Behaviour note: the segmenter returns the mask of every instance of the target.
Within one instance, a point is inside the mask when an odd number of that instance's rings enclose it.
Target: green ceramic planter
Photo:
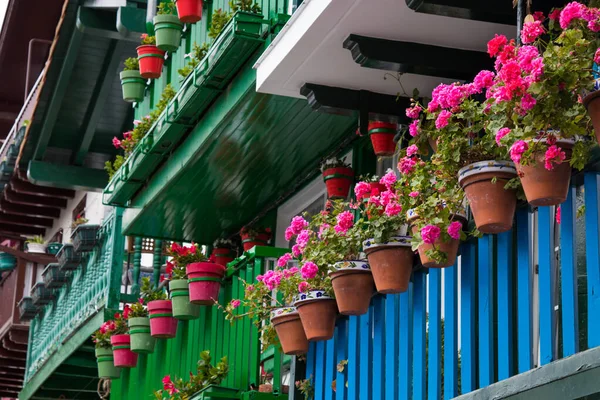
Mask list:
[[[140,74],[139,70],[128,70],[120,72],[120,77],[122,88],[123,99],[128,102],[139,102],[144,99],[146,79],[142,78]]]
[[[262,31],[262,27],[263,15],[244,11],[238,11],[233,19],[236,24],[235,31],[239,34],[246,34],[252,36],[259,36]]]
[[[183,24],[176,15],[156,15],[153,20],[156,39],[156,45],[160,50],[172,52],[177,50],[180,46]]]
[[[96,348],[95,351],[98,367],[98,374],[99,378],[103,378],[116,379],[120,378],[120,368],[114,366],[113,361],[113,350],[110,348]]]
[[[16,266],[16,257],[8,253],[0,252],[0,272],[8,271],[13,270]]]
[[[191,320],[199,317],[200,309],[200,305],[190,303],[189,296],[189,285],[187,280],[174,280],[169,282],[169,287],[171,294],[173,313],[173,317],[180,320]]]
[[[241,398],[241,394],[239,390],[230,388],[213,385],[210,385],[201,391],[193,395],[190,400],[206,400],[216,398],[223,400],[235,400]]]
[[[154,350],[156,339],[150,335],[150,321],[148,317],[139,317],[135,318],[131,318],[127,321],[130,328],[130,333],[129,331],[131,342],[130,341],[131,351],[140,354],[148,354],[153,352]]]

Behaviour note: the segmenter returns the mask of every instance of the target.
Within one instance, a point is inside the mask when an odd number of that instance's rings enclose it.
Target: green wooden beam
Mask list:
[[[62,365],[64,361],[68,358],[82,345],[88,341],[90,336],[104,321],[104,313],[102,308],[75,332],[50,358],[29,380],[24,387],[19,396],[19,400],[27,400],[32,399],[41,386],[50,378],[53,372]]]
[[[600,392],[600,346],[556,361],[472,392],[455,398],[455,400],[476,400],[499,399],[522,400],[533,399],[556,400],[566,400],[577,399]]]
[[[55,188],[41,186],[37,186],[25,180],[13,178],[10,183],[10,187],[17,193],[29,194],[33,195],[54,197],[61,198],[70,199],[74,198],[75,192],[72,190],[59,189]],[[25,170],[23,173],[19,173],[19,176],[23,175],[24,179],[27,179]]]
[[[123,41],[134,42],[139,43],[139,33],[137,36],[124,34],[118,30],[118,23],[119,13],[118,11],[103,9],[97,9],[80,6],[77,12],[77,20],[76,24],[77,30],[86,34],[106,38]]]
[[[139,42],[139,38],[141,34],[146,33],[146,9],[131,7],[119,7],[117,10],[117,30],[122,36],[132,41]]]
[[[101,192],[108,182],[108,176],[104,170],[65,165],[61,165],[38,161],[30,161],[28,168],[28,177],[29,181],[37,185],[47,186],[70,189]]]
[[[51,98],[47,106],[40,134],[33,158],[35,160],[41,160],[45,153],[66,92],[70,81],[71,76],[83,38],[83,33],[77,29],[74,29],[71,35],[70,41],[65,55],[55,88],[53,89]],[[56,63],[56,60],[51,61]]]
[[[120,57],[125,43],[113,39],[110,44],[102,66],[99,78],[96,82],[91,99],[85,114],[83,128],[81,134],[81,139],[77,150],[73,152],[71,163],[79,166],[83,165],[84,160],[89,150],[100,117],[103,110],[111,88],[117,70],[120,62]]]
[[[89,392],[97,393],[97,386],[98,378],[80,379],[58,378],[53,376],[52,379],[47,380],[41,387],[41,391],[66,391],[70,392],[74,391]]]

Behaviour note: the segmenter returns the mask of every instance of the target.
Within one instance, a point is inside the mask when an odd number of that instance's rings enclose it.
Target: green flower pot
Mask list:
[[[173,317],[180,320],[191,320],[199,317],[200,309],[200,305],[190,303],[189,296],[189,284],[187,280],[180,279],[178,280],[169,281],[169,287],[171,294],[173,313]]]
[[[120,73],[120,77],[122,88],[123,99],[128,102],[139,102],[144,99],[146,79],[142,78],[140,74],[139,70],[127,70]]]
[[[156,339],[150,335],[150,321],[148,317],[138,317],[136,318],[131,318],[128,320],[130,339],[131,351],[140,354],[148,354],[153,352],[154,350]]]
[[[236,33],[241,34],[247,34],[251,36],[260,36],[262,32],[263,15],[250,12],[242,11],[238,11],[235,16],[234,20],[236,24],[235,29]]]
[[[213,385],[209,385],[204,389],[196,393],[192,396],[190,400],[201,400],[208,399],[217,398],[221,400],[234,400],[240,398],[240,392],[238,389],[234,389],[230,388]]]
[[[153,18],[156,41],[156,45],[160,50],[172,52],[177,50],[180,45],[181,37],[183,28],[183,24],[176,15],[157,15]]]
[[[116,379],[120,378],[120,368],[114,366],[113,361],[113,352],[112,348],[96,348],[95,351],[98,367],[98,374],[99,378],[103,378]]]

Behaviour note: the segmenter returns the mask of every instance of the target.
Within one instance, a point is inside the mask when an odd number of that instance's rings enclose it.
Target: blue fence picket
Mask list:
[[[554,319],[555,319],[552,272],[554,249],[553,231],[554,215],[553,211],[551,207],[538,207],[538,238],[539,280],[539,309],[540,331],[540,359],[541,365],[545,365],[555,359],[554,345]]]
[[[325,387],[324,376],[325,369],[326,346],[324,341],[320,341],[316,343],[316,347],[315,354],[316,352],[315,362],[315,371],[314,380],[315,400],[323,400],[324,398]]]
[[[413,391],[413,400],[421,400],[426,398],[426,333],[426,275],[422,272],[418,272],[413,275],[413,321]]]
[[[457,292],[458,262],[452,267],[444,270],[444,365],[444,389],[443,398],[447,400],[457,396],[458,369],[457,362],[458,347],[457,344],[458,323],[457,314],[458,307]]]
[[[475,360],[476,352],[475,346],[476,340],[475,330],[476,326],[476,287],[477,283],[475,279],[477,262],[476,253],[476,241],[471,241],[462,245],[461,258],[461,336],[460,340],[461,346],[461,392],[464,394],[472,391],[477,388],[476,375],[476,362]]]
[[[372,368],[372,382],[373,386],[371,391],[373,399],[384,399],[384,385],[383,381],[384,373],[384,357],[386,345],[385,340],[385,312],[384,305],[385,297],[377,294],[372,301],[373,325]]]
[[[327,341],[325,346],[326,348],[325,364],[323,372],[325,376],[324,389],[324,400],[333,400],[335,391],[333,391],[332,386],[333,382],[336,378],[336,343],[338,331],[337,326],[333,338]]]
[[[408,400],[412,398],[413,366],[413,315],[414,311],[413,302],[414,283],[410,283],[408,291],[399,295],[399,326],[400,330],[399,339],[399,351],[398,355],[399,365],[398,384],[399,400]]]
[[[512,339],[513,329],[513,287],[512,283],[513,267],[513,231],[502,233],[497,236],[497,299],[498,319],[497,328],[498,379],[501,380],[508,378],[513,375],[513,344]]]
[[[348,328],[349,322],[348,318],[342,318],[337,322],[336,362],[336,366],[343,360],[347,360],[348,354]],[[336,385],[335,400],[346,400],[346,385],[348,373],[348,367],[346,366],[342,372],[336,370]]]
[[[493,245],[494,237],[491,235],[484,235],[478,242],[478,317],[479,328],[478,332],[479,354],[479,383],[480,387],[489,386],[494,380],[494,352],[493,329],[493,301],[494,297],[493,274]]]
[[[360,339],[359,348],[359,366],[360,370],[359,377],[360,381],[359,386],[359,398],[364,399],[369,399],[372,386],[372,366],[371,362],[372,348],[372,311],[373,307],[371,306],[366,314],[359,317],[359,335]]]
[[[516,211],[517,257],[517,336],[518,372],[521,373],[530,370],[532,366],[532,309],[531,305],[532,279],[530,259],[529,219],[530,217],[529,210],[525,207]]]
[[[348,327],[348,378],[347,399],[358,399],[359,377],[359,317],[353,316],[349,318]]]
[[[567,201],[561,205],[561,214],[562,220],[560,225],[561,273],[562,322],[563,356],[566,357],[575,354],[578,350],[579,346],[578,341],[578,310],[577,287],[576,250],[575,244],[576,232],[576,212],[575,197],[576,191],[575,187],[570,187]]]
[[[396,400],[398,395],[397,384],[400,380],[397,373],[399,324],[398,321],[399,312],[398,305],[400,296],[388,294],[385,299],[385,382],[385,400]]]
[[[429,274],[429,320],[428,326],[429,330],[428,345],[428,366],[427,370],[428,376],[428,383],[427,387],[428,399],[432,400],[436,400],[440,399],[441,385],[441,273],[441,269],[430,269]]]
[[[585,194],[586,254],[587,284],[588,302],[588,347],[592,348],[600,345],[600,319],[596,317],[600,314],[600,229],[599,208],[600,206],[598,188],[598,174],[591,172],[585,174],[584,181]]]
[[[314,383],[315,375],[315,368],[316,348],[316,344],[315,342],[311,342],[310,344],[309,342],[309,350],[306,357],[306,377],[312,379]]]

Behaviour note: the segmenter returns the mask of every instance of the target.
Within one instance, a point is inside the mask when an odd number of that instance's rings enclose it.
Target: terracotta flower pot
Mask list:
[[[408,290],[410,278],[412,272],[414,257],[414,253],[411,248],[411,238],[408,236],[397,236],[392,238],[386,243],[375,243],[373,239],[366,240],[363,244],[363,249],[367,255],[377,291],[384,294],[397,293],[401,293]]]
[[[191,303],[202,305],[211,305],[218,300],[219,292],[221,285],[221,280],[225,274],[226,268],[219,264],[204,262],[187,264],[186,268],[186,272],[188,276],[189,288],[189,298]]]
[[[298,312],[295,307],[286,307],[284,308],[279,308],[271,311],[271,322],[276,331],[284,353],[288,355],[300,355],[308,353],[308,341]]]
[[[182,23],[195,23],[202,19],[203,0],[177,0],[175,2],[179,19]]]
[[[354,173],[351,168],[343,167],[338,168],[331,168],[324,170],[322,174],[325,182],[329,198],[334,199],[343,199],[347,198],[352,183],[354,178]]]
[[[114,359],[113,352],[112,348],[96,348],[95,351],[97,361],[98,369],[98,377],[101,378],[112,379],[116,379],[120,378],[120,368],[114,366]]]
[[[164,61],[165,52],[161,50],[156,46],[152,45],[142,45],[137,47],[137,52],[139,61],[140,73],[141,77],[145,79],[156,79],[160,77]]]
[[[456,260],[460,243],[460,240],[452,239],[447,243],[440,238],[435,241],[434,245],[430,244],[424,244],[419,246],[418,250],[421,262],[424,267],[431,268],[444,268],[452,266]],[[434,247],[447,254],[446,262],[439,263],[427,256],[426,252],[434,248]],[[413,234],[419,231],[417,227],[413,226],[412,229]]]
[[[232,262],[235,258],[235,254],[233,250],[226,248],[217,248],[213,249],[212,254],[213,255],[215,259],[215,263],[223,266],[227,266],[228,263]]]
[[[189,299],[189,284],[187,279],[177,279],[169,281],[169,286],[173,310],[173,317],[179,320],[192,320],[198,318],[200,313],[200,305],[191,303]]]
[[[589,115],[591,119],[596,137],[598,142],[600,143],[600,101],[598,101],[600,98],[600,90],[595,90],[588,94],[583,98],[583,103],[586,108]]]
[[[518,176],[513,162],[507,161],[483,161],[468,165],[460,170],[458,174],[459,183],[465,192],[478,230],[487,234],[494,234],[509,231],[512,227],[516,207],[516,190],[504,190],[505,183]]]
[[[157,338],[173,338],[176,336],[178,320],[173,317],[172,304],[171,300],[155,300],[148,303],[148,308],[150,323],[151,336]]]
[[[111,336],[111,341],[113,353],[115,367],[132,368],[136,367],[138,358],[138,354],[134,353],[130,348],[130,335],[126,334],[120,334]]]
[[[306,336],[309,341],[317,341],[328,340],[333,337],[338,310],[335,300],[329,296],[322,290],[311,290],[310,292],[297,294],[294,304],[299,313]]]
[[[529,165],[518,164],[517,169],[528,203],[534,206],[547,206],[558,205],[566,201],[569,188],[571,173],[571,167],[568,161],[563,162],[560,164],[553,164],[553,170],[547,170],[544,165],[545,159],[545,153],[541,151],[535,154],[533,159]],[[563,140],[558,140],[556,144],[564,151],[568,160],[571,156],[572,151],[573,141]]]
[[[396,148],[396,143],[394,142],[394,138],[397,132],[397,123],[392,123],[377,121],[369,122],[368,129],[370,138],[376,155],[380,157],[388,157],[394,155]]]
[[[343,261],[335,263],[334,268],[337,270],[329,273],[332,283],[339,312],[343,315],[360,315],[364,314],[368,311],[371,298],[374,292],[375,287],[372,274],[368,263],[364,261]]]
[[[147,317],[135,317],[128,320],[131,350],[136,353],[141,354],[148,354],[153,352],[154,350],[156,339],[150,335],[150,319]]]
[[[271,238],[271,233],[261,233],[255,236],[251,236],[248,234],[241,234],[241,237],[244,251],[250,251],[253,247],[258,246],[267,246]]]

